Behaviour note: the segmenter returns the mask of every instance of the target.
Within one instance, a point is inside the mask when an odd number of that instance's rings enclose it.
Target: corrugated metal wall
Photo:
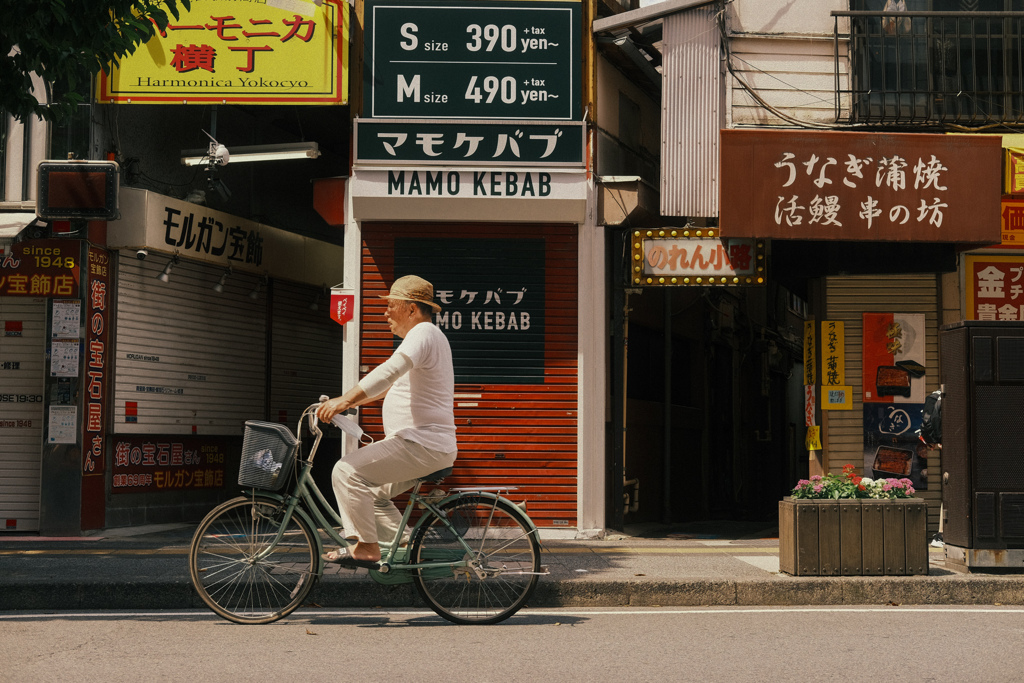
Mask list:
[[[460,450],[453,477],[448,480],[449,485],[518,485],[512,499],[529,501],[529,513],[539,526],[576,526],[577,499],[577,391],[578,376],[577,335],[577,239],[577,226],[466,224],[397,224],[363,223],[361,369],[372,369],[392,354],[394,340],[383,318],[386,303],[379,295],[386,294],[395,274],[395,239],[448,239],[475,240],[544,239],[545,326],[542,382],[506,384],[457,384],[455,416]],[[361,410],[363,428],[379,439],[382,432],[379,403]],[[480,354],[516,354],[514,346],[480,346]],[[458,256],[454,254],[444,267],[459,270]]]
[[[862,384],[863,313],[916,313],[925,315],[926,333],[926,393],[939,388],[938,328],[939,324],[939,275],[922,275],[850,276],[825,278],[826,319],[845,322],[846,383],[853,387],[853,409],[849,411],[825,411],[828,464],[831,471],[840,475],[842,466],[847,463],[859,464],[864,462],[864,448]],[[929,501],[929,528],[936,529],[938,524],[938,505],[941,498],[939,451],[928,451],[928,490],[916,494]]]
[[[16,297],[0,297],[0,326],[3,330],[0,342],[0,452],[0,531],[39,531],[41,459],[44,414],[43,403],[47,319],[47,300]]]
[[[277,280],[273,285],[273,304],[271,328],[271,355],[270,420],[286,423],[294,431],[296,421],[304,408],[318,399],[321,394],[338,395],[342,392],[342,355],[343,327],[332,320],[329,314],[329,296],[320,288]]]
[[[222,294],[212,291],[224,269],[186,260],[174,265],[167,283],[157,279],[168,259],[153,255],[141,262],[131,251],[118,253],[116,360],[112,432],[128,434],[167,434],[240,435],[246,419],[261,419],[265,414],[267,339],[267,287],[261,287],[256,299],[249,296],[258,283],[256,277],[236,272],[226,280]],[[137,404],[137,416],[125,415],[127,403]]]
[[[713,217],[718,215],[719,175],[719,131],[723,121],[720,49],[720,35],[713,6],[681,12],[665,17],[663,31],[663,74],[661,152],[661,214],[667,216]]]

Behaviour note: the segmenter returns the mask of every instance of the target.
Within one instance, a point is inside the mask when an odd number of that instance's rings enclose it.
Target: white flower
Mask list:
[[[873,484],[875,482],[871,478],[865,477],[861,479],[860,483],[865,486],[868,486]]]

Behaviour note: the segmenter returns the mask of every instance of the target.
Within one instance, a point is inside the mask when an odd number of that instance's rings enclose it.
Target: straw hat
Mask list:
[[[396,280],[393,284],[388,295],[383,295],[379,298],[404,300],[427,304],[436,312],[440,312],[441,306],[434,302],[434,289],[431,283],[416,275],[407,275]]]

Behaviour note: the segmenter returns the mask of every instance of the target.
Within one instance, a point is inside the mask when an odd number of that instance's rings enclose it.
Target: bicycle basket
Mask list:
[[[238,484],[244,487],[272,490],[278,490],[283,487],[293,467],[298,444],[297,440],[289,429],[281,424],[259,421],[246,421],[239,473]]]

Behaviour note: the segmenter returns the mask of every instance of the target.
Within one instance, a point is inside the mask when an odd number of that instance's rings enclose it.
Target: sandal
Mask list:
[[[350,556],[346,548],[340,548],[322,555],[322,559],[326,562],[331,563],[350,568],[362,568],[376,570],[380,568],[379,561],[357,559]]]

